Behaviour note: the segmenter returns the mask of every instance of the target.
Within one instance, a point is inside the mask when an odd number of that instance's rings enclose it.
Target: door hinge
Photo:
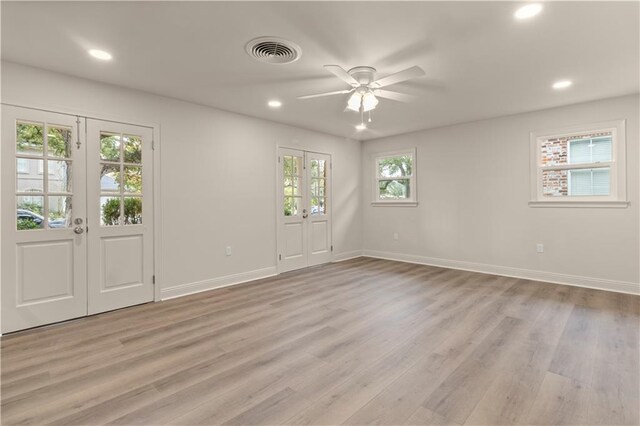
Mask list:
[[[279,254],[279,259],[281,262],[281,254]]]
[[[87,235],[89,232],[89,228],[90,227],[86,226],[86,231]]]
[[[152,148],[152,150],[155,150],[155,141],[153,138],[151,142]]]
[[[154,274],[152,277],[152,284],[155,284],[156,283],[156,279]]]
[[[331,245],[331,252],[333,252],[333,245]]]
[[[278,157],[278,163],[282,162],[281,161],[281,157],[279,155]]]

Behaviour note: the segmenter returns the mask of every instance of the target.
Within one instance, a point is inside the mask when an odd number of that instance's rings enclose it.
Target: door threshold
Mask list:
[[[327,263],[318,264],[318,265],[307,266],[296,269],[286,271],[282,272],[279,272],[278,275],[287,274],[292,272],[296,272],[309,269],[322,267],[327,265],[331,264],[331,262],[327,262]]]
[[[111,313],[122,310],[140,306],[152,303],[156,303],[153,300],[148,302],[144,302],[139,304],[128,306],[98,313],[77,317],[52,323],[28,328],[20,330],[4,333],[0,336],[0,338],[22,336],[41,331],[42,330],[50,328],[58,327],[68,323],[72,323],[97,317],[98,316]]]

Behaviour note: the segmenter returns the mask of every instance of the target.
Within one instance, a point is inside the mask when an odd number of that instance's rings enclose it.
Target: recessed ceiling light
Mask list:
[[[268,102],[268,106],[272,108],[278,108],[282,106],[282,102],[276,100],[272,100]]]
[[[111,60],[113,56],[109,53],[105,51],[96,49],[91,49],[90,51],[89,49],[89,54],[93,57],[102,60]]]
[[[368,127],[363,123],[361,123],[355,126],[356,130],[361,131],[366,129]]]
[[[551,86],[555,89],[562,89],[567,88],[572,85],[572,82],[569,80],[561,80],[556,82]]]
[[[542,5],[538,3],[533,3],[524,6],[518,9],[514,14],[516,19],[527,19],[532,17],[540,13],[542,9]]]

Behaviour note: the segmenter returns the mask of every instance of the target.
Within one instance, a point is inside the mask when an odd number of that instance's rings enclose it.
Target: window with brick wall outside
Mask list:
[[[536,161],[532,169],[535,173],[535,186],[532,190],[532,203],[587,203],[594,205],[600,202],[626,202],[624,183],[624,156],[624,121],[607,123],[600,126],[584,126],[584,131],[576,130],[550,134],[532,134],[532,157]]]

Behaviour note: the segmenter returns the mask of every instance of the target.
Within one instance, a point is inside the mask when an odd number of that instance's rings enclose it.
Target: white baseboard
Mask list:
[[[277,275],[277,271],[275,266],[261,269],[200,281],[183,284],[167,288],[161,289],[161,300],[165,300],[219,288],[235,285],[254,280],[265,278],[272,276]]]
[[[358,250],[334,255],[333,262],[340,262],[363,256],[368,257],[427,265],[460,270],[547,282],[552,283],[597,289],[616,292],[640,295],[640,284],[636,283],[579,276],[493,265],[397,253],[371,250]],[[277,275],[277,270],[274,266],[261,269],[170,287],[161,290],[161,300],[165,300],[196,293],[239,284],[254,280],[265,278]]]
[[[570,275],[557,273],[477,263],[428,257],[398,253],[369,250],[363,250],[363,256],[391,260],[413,263],[474,272],[533,280],[565,285],[583,287],[616,292],[640,295],[640,284],[636,283]]]
[[[343,252],[345,253],[334,254],[332,262],[340,262],[355,258],[362,257],[363,255],[363,251],[361,250],[355,250],[357,251]]]

